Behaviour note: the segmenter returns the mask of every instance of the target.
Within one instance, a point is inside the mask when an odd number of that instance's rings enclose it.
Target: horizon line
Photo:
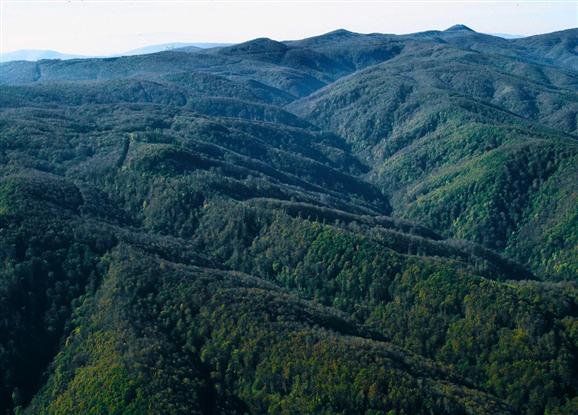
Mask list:
[[[457,23],[445,29],[427,29],[422,31],[402,33],[368,32],[356,32],[342,27],[315,35],[299,38],[278,40],[273,37],[263,36],[255,37],[240,41],[232,41],[228,42],[218,41],[209,41],[181,40],[167,41],[155,43],[148,43],[119,51],[101,54],[85,54],[77,52],[64,52],[56,48],[42,48],[30,47],[15,49],[4,51],[0,50],[0,55],[26,51],[33,52],[53,52],[65,55],[74,55],[89,58],[95,58],[115,56],[137,51],[139,49],[150,47],[177,44],[198,44],[233,45],[245,43],[254,40],[262,38],[266,38],[280,42],[287,42],[303,40],[308,38],[326,35],[338,31],[346,31],[354,34],[367,35],[377,34],[397,36],[404,36],[428,32],[441,32],[455,26],[464,26],[476,33],[501,38],[507,40],[537,36],[560,32],[568,30],[574,30],[578,28],[569,28],[540,33],[525,35],[515,33],[501,32],[494,32],[490,33],[484,32],[479,32],[467,25],[459,23]],[[140,33],[135,36],[148,36],[155,35],[155,33]],[[52,0],[26,0],[29,1],[54,1]],[[324,1],[334,1],[332,0],[321,0]]]

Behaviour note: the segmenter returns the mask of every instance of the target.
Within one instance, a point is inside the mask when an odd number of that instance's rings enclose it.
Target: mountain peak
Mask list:
[[[453,32],[462,31],[475,32],[475,31],[465,25],[461,24],[458,24],[454,25],[445,30],[445,32]]]
[[[354,33],[345,29],[341,28],[327,33],[324,35],[341,36],[346,36],[353,35]]]
[[[281,48],[285,49],[286,45],[278,41],[265,37],[261,37],[244,42],[233,46],[234,47],[245,48],[249,47],[250,48]]]
[[[231,54],[261,53],[280,52],[284,52],[288,48],[285,44],[265,37],[261,37],[263,38],[258,38],[224,48],[220,49],[220,53]]]

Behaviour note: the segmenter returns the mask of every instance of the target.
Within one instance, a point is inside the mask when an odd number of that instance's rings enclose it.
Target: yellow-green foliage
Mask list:
[[[84,364],[76,368],[71,379],[64,383],[65,387],[57,393],[46,409],[46,413],[52,415],[86,414],[91,415],[103,415],[107,414],[122,415],[142,414],[147,412],[148,403],[142,388],[139,384],[139,377],[129,371],[119,352],[119,334],[105,331],[96,331],[83,340],[82,349],[74,351],[77,359],[81,356],[86,360]],[[55,375],[54,384],[59,386],[59,376],[58,371]],[[57,355],[56,362],[57,366],[62,357]],[[69,342],[81,341],[69,338]],[[61,353],[72,353],[66,349]]]

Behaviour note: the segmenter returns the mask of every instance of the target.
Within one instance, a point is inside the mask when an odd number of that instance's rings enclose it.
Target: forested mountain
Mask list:
[[[302,40],[281,42],[263,38],[216,49],[186,48],[146,55],[101,59],[50,60],[0,63],[0,414],[256,414],[263,413],[384,414],[575,414],[578,407],[578,30],[508,40],[478,33],[460,24],[447,30],[402,35],[359,34],[341,30]]]

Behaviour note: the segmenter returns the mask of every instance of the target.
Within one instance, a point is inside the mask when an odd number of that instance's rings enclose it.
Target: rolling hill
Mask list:
[[[416,414],[574,414],[578,408],[578,73],[576,69],[576,30],[519,39],[495,38],[458,25],[446,30],[401,35],[359,34],[341,30],[306,39],[283,42],[262,38],[236,45],[204,50],[184,48],[138,56],[0,63],[0,301],[0,414],[227,414],[231,413]]]

